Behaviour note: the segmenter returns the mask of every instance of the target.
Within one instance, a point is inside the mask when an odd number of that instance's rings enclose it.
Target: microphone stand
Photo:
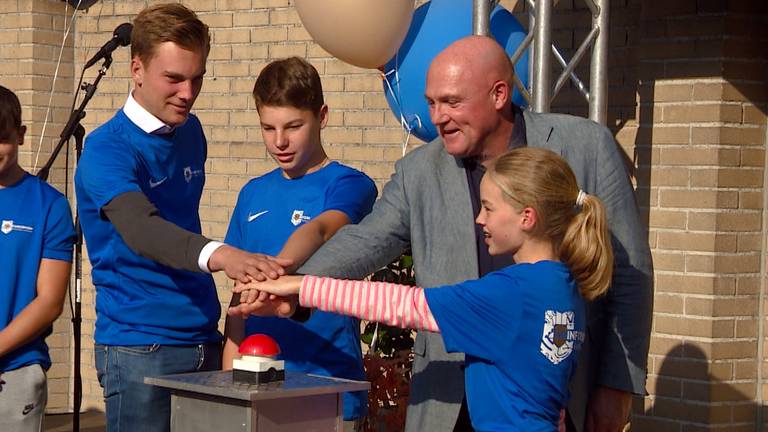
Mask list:
[[[81,353],[82,316],[81,312],[82,274],[82,256],[83,236],[78,215],[75,210],[75,229],[77,237],[74,250],[75,297],[71,320],[73,327],[74,357],[73,424],[73,432],[80,432],[80,412],[82,400]],[[106,55],[103,63],[93,84],[83,83],[81,88],[85,93],[79,107],[72,112],[68,121],[60,135],[60,140],[45,165],[38,172],[36,176],[43,180],[47,181],[51,167],[62,148],[68,142],[71,137],[75,137],[76,164],[78,162],[82,153],[85,130],[80,122],[86,115],[85,107],[95,93],[99,82],[106,73],[112,62],[112,55]]]

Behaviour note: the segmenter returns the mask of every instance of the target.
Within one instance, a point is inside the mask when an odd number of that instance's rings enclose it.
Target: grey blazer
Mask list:
[[[613,284],[607,295],[588,306],[587,339],[583,347],[578,368],[571,385],[572,395],[569,411],[576,425],[583,426],[588,392],[597,384],[644,394],[652,308],[652,267],[646,232],[640,224],[635,197],[618,148],[609,130],[586,119],[556,114],[537,114],[525,111],[527,145],[549,149],[564,157],[570,164],[582,189],[588,193],[597,195],[606,204],[616,260]],[[370,214],[358,224],[345,226],[304,264],[299,273],[359,279],[388,264],[411,244],[418,286],[434,287],[478,278],[477,255],[474,238],[474,223],[468,185],[462,162],[445,152],[442,140],[438,139],[411,152],[395,164],[395,171]],[[464,393],[463,370],[463,353],[447,354],[439,334],[422,331],[418,333],[414,346],[415,357],[406,431],[452,431]]]

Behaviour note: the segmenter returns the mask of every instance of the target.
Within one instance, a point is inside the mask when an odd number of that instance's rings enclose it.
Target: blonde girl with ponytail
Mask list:
[[[581,190],[577,184],[575,176],[565,160],[549,150],[534,148],[520,148],[498,158],[489,169],[486,175],[501,191],[508,203],[517,209],[532,208],[539,219],[532,234],[552,243],[557,258],[568,266],[577,282],[582,296],[588,300],[592,300],[607,292],[612,276],[613,259],[604,206],[598,198]]]
[[[613,261],[604,208],[599,199],[580,190],[569,166],[561,157],[547,150],[526,147],[513,150],[491,162],[480,185],[481,209],[476,221],[483,228],[490,255],[511,254],[515,264],[477,279],[446,286],[426,289],[380,282],[348,281],[310,276],[287,276],[246,286],[241,298],[246,302],[264,298],[264,293],[285,297],[298,295],[300,305],[393,325],[441,333],[446,351],[465,353],[465,386],[471,422],[476,430],[557,431],[561,412],[569,398],[568,383],[574,371],[585,332],[585,301],[597,298],[607,290],[611,279]],[[229,313],[239,313],[235,306]]]

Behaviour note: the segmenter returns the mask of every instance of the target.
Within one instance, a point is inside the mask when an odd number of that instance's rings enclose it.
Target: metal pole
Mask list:
[[[607,92],[608,88],[607,75],[608,62],[607,58],[608,54],[609,20],[609,0],[596,0],[597,10],[593,15],[592,22],[592,27],[599,30],[597,37],[593,46],[590,69],[589,114],[590,119],[600,124],[607,125]]]
[[[488,0],[474,0],[473,9],[473,35],[490,36],[490,14],[492,10],[492,5],[490,5],[496,1]]]
[[[549,112],[551,100],[551,64],[550,60],[551,40],[551,33],[550,28],[551,24],[552,4],[552,0],[537,0],[535,14],[535,31],[533,87],[533,102],[532,107],[535,112]]]
[[[528,34],[525,39],[531,38],[530,49],[530,54],[528,64],[528,88],[529,98],[527,99],[528,103],[528,109],[532,109],[532,101],[535,85],[534,62],[535,45],[535,41],[532,40],[535,33],[536,26],[535,7],[533,0],[526,0],[528,12],[529,23]]]
[[[554,98],[569,77],[576,84],[579,91],[588,99],[589,95],[584,85],[575,74],[573,71],[589,48],[591,47],[599,31],[597,28],[593,28],[592,30],[584,41],[579,47],[576,52],[568,63],[565,63],[564,59],[555,46],[553,44],[552,49],[553,53],[559,62],[563,65],[564,69],[558,78],[552,92]]]

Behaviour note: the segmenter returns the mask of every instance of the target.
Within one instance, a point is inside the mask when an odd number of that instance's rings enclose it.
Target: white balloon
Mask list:
[[[377,68],[389,61],[397,51],[408,32],[414,9],[415,0],[295,0],[295,7],[304,26],[315,41],[328,52],[343,61],[360,67]]]

